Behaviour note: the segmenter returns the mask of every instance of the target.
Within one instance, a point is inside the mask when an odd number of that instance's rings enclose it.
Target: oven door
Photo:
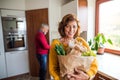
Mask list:
[[[2,17],[2,25],[3,29],[4,41],[5,50],[6,52],[11,51],[22,50],[26,49],[26,31],[25,18],[21,18],[17,17],[18,18],[12,17]]]
[[[5,44],[4,42],[5,46],[5,50],[6,52],[11,51],[22,50],[26,49],[25,39],[25,35],[8,35],[10,36],[5,36],[5,42],[4,40]]]

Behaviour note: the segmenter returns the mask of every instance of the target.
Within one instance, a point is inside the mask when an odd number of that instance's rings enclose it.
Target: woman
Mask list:
[[[81,42],[82,42],[83,47],[84,45],[89,51],[90,49],[88,45],[84,39],[80,37],[78,37],[80,34],[80,28],[79,21],[78,21],[76,16],[72,14],[66,14],[68,15],[64,16],[62,20],[59,24],[58,30],[61,36],[61,37],[62,38],[53,40],[52,44],[51,45],[49,57],[49,68],[51,76],[53,76],[54,80],[60,80],[60,71],[58,59],[57,54],[55,50],[55,45],[58,44],[62,43],[63,45],[64,50],[66,51],[67,48],[70,40],[74,40],[75,39]],[[92,63],[90,68],[88,72],[86,72],[86,77],[90,77],[89,78],[95,75],[97,71],[97,67],[98,68],[96,59],[94,59],[94,61]],[[81,79],[77,79],[78,78],[74,75],[71,75],[76,78],[76,80],[80,80]],[[82,75],[81,78],[82,80]]]

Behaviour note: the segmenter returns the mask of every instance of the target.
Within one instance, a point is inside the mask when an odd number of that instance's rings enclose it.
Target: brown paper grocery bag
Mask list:
[[[81,68],[85,70],[83,71],[88,71],[92,62],[94,59],[94,57],[90,56],[87,57],[81,56],[81,52],[74,49],[72,49],[72,51],[67,55],[58,55],[59,64],[60,66],[60,73],[61,77],[63,77],[67,74],[72,73],[70,74],[74,73],[74,69],[78,67],[83,67]]]

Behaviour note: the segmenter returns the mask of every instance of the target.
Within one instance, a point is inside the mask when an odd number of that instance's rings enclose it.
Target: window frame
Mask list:
[[[112,1],[110,0],[96,0],[96,4],[95,13],[95,34],[96,36],[99,31],[99,5],[102,3],[109,1]],[[105,48],[105,52],[116,54],[120,55],[120,51],[118,50],[111,49],[107,48]]]

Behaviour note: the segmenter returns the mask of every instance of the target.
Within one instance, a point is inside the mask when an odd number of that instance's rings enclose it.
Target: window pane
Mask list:
[[[113,42],[113,45],[106,44],[106,47],[109,48],[117,50],[120,50],[120,4],[119,6],[120,2],[119,0],[113,0],[115,1],[110,1],[100,4],[99,11],[100,9],[99,14],[99,31],[100,33],[104,33],[106,37],[110,38]]]

